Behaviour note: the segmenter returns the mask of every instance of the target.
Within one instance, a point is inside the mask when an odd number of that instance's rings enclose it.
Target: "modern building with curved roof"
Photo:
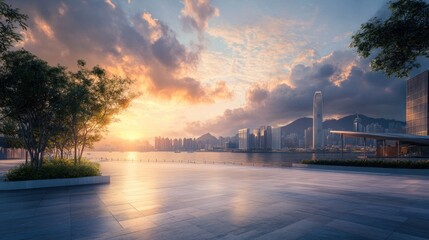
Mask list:
[[[401,142],[399,143],[416,145],[429,146],[429,136],[425,136],[409,134],[393,133],[370,133],[364,132],[342,131],[330,131],[331,133],[349,137],[355,137],[367,139],[386,140],[398,141]]]
[[[422,154],[422,151],[418,151],[418,155],[416,152],[410,151],[410,146],[423,147],[429,147],[429,136],[425,136],[409,134],[393,133],[370,133],[364,132],[342,131],[329,131],[334,134],[339,134],[341,137],[341,152],[343,152],[344,146],[344,137],[348,137],[363,138],[365,156],[366,154],[366,141],[369,139],[374,139],[378,141],[377,147],[376,156],[381,157],[400,157],[401,155],[416,156],[423,156],[428,154]],[[394,141],[393,146],[385,143],[388,141]],[[402,148],[405,147],[405,150]]]
[[[401,145],[414,146],[420,148],[421,155],[429,155],[429,85],[429,71],[425,71],[408,80],[407,79],[406,96],[406,134],[396,133],[375,133],[359,132],[355,126],[355,131],[330,131],[331,133],[341,135],[341,142],[342,146],[344,142],[344,137],[350,137],[363,138],[366,147],[366,139],[375,139],[382,142],[382,144],[377,146],[377,154],[381,146],[382,150],[382,156],[386,156],[385,151],[386,145],[386,141],[395,141],[397,150],[396,156],[400,156],[400,149]]]

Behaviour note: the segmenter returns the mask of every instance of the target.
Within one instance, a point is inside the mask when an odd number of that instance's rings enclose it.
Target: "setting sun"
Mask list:
[[[135,140],[144,138],[145,137],[141,135],[141,134],[133,132],[123,132],[118,134],[118,137],[121,138],[125,140]]]

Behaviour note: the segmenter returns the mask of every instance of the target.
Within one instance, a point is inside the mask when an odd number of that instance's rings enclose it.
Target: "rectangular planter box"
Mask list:
[[[110,184],[110,176],[91,176],[93,177],[72,178],[54,179],[38,180],[16,181],[0,181],[0,191],[9,190],[21,190],[26,189],[47,188],[51,187],[74,186],[84,185],[101,184]]]

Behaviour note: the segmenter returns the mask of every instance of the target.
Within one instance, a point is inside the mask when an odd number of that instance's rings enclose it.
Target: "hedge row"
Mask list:
[[[74,164],[74,160],[58,159],[53,160],[44,162],[42,168],[37,169],[28,164],[23,163],[9,170],[5,175],[5,181],[17,181],[28,180],[47,179],[72,178],[94,176],[100,176],[101,174],[98,163],[94,163],[86,160],[81,160],[81,164]]]
[[[387,160],[371,160],[365,159],[367,160],[304,160],[300,163],[307,164],[327,165],[344,166],[370,167],[393,168],[419,169],[429,169],[429,160],[418,160],[414,161],[408,160],[399,160],[395,161]]]

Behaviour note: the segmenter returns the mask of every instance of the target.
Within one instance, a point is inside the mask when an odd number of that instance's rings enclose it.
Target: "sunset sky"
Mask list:
[[[300,117],[312,115],[312,96],[316,90],[321,90],[324,96],[325,118],[361,113],[374,117],[405,119],[405,79],[387,78],[383,73],[370,71],[367,60],[359,59],[353,50],[348,47],[352,33],[358,30],[360,25],[374,16],[386,15],[386,0],[302,0],[254,0],[238,1],[216,0],[149,0],[145,1],[117,0],[106,1],[84,0],[57,1],[43,0],[11,0],[7,1],[29,16],[29,28],[24,34],[24,41],[17,47],[23,47],[53,65],[60,64],[74,69],[77,59],[85,59],[90,67],[97,64],[116,74],[136,79],[136,87],[142,94],[131,106],[118,117],[120,121],[110,125],[109,137],[117,137],[130,140],[159,136],[180,137],[193,137],[209,132],[216,136],[232,136],[241,128],[247,127],[252,128],[262,125],[280,126]],[[429,66],[425,61],[423,67]]]

